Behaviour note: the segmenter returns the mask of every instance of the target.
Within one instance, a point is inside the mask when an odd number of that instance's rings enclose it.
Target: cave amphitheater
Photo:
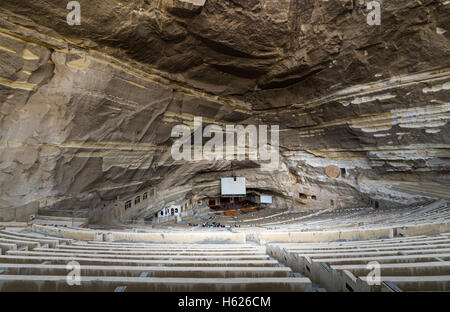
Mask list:
[[[445,0],[327,0],[78,0],[1,0],[0,5],[0,292],[18,291],[195,292],[371,292],[450,291],[450,2]],[[67,278],[70,268],[79,266],[80,280]]]

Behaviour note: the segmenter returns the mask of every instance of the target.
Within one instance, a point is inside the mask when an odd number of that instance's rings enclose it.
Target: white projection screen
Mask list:
[[[272,196],[268,195],[261,195],[260,198],[260,203],[263,204],[272,204]]]
[[[246,194],[246,179],[244,178],[222,178],[221,181],[221,195],[224,196],[245,196]]]

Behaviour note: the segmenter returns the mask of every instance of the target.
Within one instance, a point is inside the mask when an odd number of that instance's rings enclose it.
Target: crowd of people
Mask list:
[[[198,227],[200,226],[204,228],[240,228],[240,225],[235,224],[233,225],[223,225],[218,222],[208,222],[201,224],[202,225],[196,224],[188,223],[189,226]]]

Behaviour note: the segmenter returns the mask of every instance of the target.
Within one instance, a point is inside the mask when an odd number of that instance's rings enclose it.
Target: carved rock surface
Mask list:
[[[220,177],[246,175],[250,190],[273,193],[280,208],[301,209],[292,200],[303,188],[336,200],[337,206],[366,205],[372,196],[392,201],[405,201],[404,195],[390,191],[389,185],[395,181],[449,183],[450,133],[450,6],[447,1],[429,0],[382,1],[382,22],[380,26],[367,25],[364,1],[343,1],[259,0],[155,1],[81,0],[81,26],[69,26],[66,21],[67,0],[3,0],[0,4],[0,208],[4,210],[38,202],[41,208],[63,207],[96,209],[102,203],[109,203],[119,195],[131,194],[141,189],[153,186],[162,197],[158,206],[193,196],[217,196]],[[282,168],[274,173],[261,172],[258,161],[205,161],[179,164],[170,157],[172,127],[178,124],[192,125],[195,116],[202,116],[205,124],[256,124],[279,125]],[[346,169],[346,176],[331,180],[324,169],[331,165]],[[183,15],[174,7],[190,12]]]

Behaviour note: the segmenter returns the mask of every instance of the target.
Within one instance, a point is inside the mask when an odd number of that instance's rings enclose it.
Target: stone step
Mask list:
[[[0,255],[5,253],[10,250],[17,250],[17,245],[15,244],[8,243],[4,243],[0,242]]]
[[[375,261],[379,264],[396,264],[403,265],[416,262],[425,262],[438,263],[450,260],[450,254],[429,254],[427,255],[397,256],[363,257],[359,258],[325,259],[310,259],[307,257],[303,257],[305,270],[305,275],[311,278],[316,283],[330,291],[356,291],[363,286],[358,285],[358,280],[350,269],[339,272],[334,269],[336,266],[362,264],[366,265]]]
[[[79,242],[75,242],[71,245],[60,246],[59,248],[70,249],[72,248],[77,249],[95,249],[118,250],[127,250],[131,249],[142,250],[153,250],[157,251],[164,250],[170,250],[177,251],[184,250],[195,251],[199,250],[218,251],[229,252],[233,251],[237,252],[246,251],[260,251],[265,249],[259,246],[237,247],[226,247],[220,248],[214,247],[210,247],[206,245],[193,247],[191,246],[172,245],[154,246],[152,244],[138,245],[134,246],[134,245],[129,246],[125,245],[110,245],[112,246],[101,244],[88,244]]]
[[[14,236],[25,238],[42,239],[56,240],[61,244],[71,244],[73,240],[69,239],[60,238],[44,237],[39,236],[32,234],[34,233],[29,233],[15,232],[3,230],[4,231],[0,231],[1,234],[13,235]]]
[[[216,278],[259,277],[289,277],[292,270],[287,267],[178,267],[174,266],[168,267],[148,266],[104,266],[82,265],[80,269],[81,276],[115,276],[140,277],[142,273],[147,273],[147,277],[190,277],[203,278],[212,277]],[[66,265],[23,264],[0,264],[0,270],[4,270],[6,275],[63,275],[69,272]]]
[[[327,285],[330,290],[335,291],[345,291],[349,289],[358,289],[358,277],[367,277],[374,267],[367,267],[367,265],[331,265],[331,272],[326,273],[322,270],[324,274],[320,275],[321,282]],[[435,262],[408,263],[386,264],[379,264],[379,270],[380,276],[429,276],[450,275],[450,261],[440,262]]]
[[[311,248],[345,248],[363,246],[375,246],[373,245],[385,246],[389,244],[389,246],[393,245],[410,244],[419,244],[427,242],[430,243],[437,241],[449,241],[450,239],[449,234],[443,234],[430,237],[404,237],[391,239],[379,240],[350,241],[346,242],[339,242],[317,243],[272,243],[268,245],[270,245],[288,249],[295,248],[299,247],[304,249]]]
[[[332,258],[316,259],[312,262],[317,263],[327,263],[328,265],[347,264],[360,264],[367,263],[372,261],[376,261],[380,263],[400,263],[423,262],[429,262],[438,261],[437,258],[439,258],[445,261],[450,260],[450,253],[442,254],[436,253],[438,254],[430,254],[410,255],[404,256],[400,255],[396,256],[361,257],[341,258]]]
[[[421,185],[413,184],[398,184],[394,186],[397,187],[407,189],[411,189],[423,191],[429,191],[434,192],[445,193],[450,195],[450,188],[446,186],[440,185],[429,185],[419,184]]]
[[[358,248],[346,249],[331,249],[333,248],[325,249],[293,249],[286,251],[292,254],[323,254],[332,252],[337,254],[342,253],[350,254],[354,253],[372,251],[404,251],[406,252],[410,250],[422,249],[426,249],[430,250],[443,248],[450,247],[450,243],[439,243],[437,244],[420,245],[400,246],[393,246],[383,247],[379,246],[371,247]]]
[[[430,188],[422,186],[414,185],[408,185],[403,184],[394,186],[393,185],[393,189],[403,191],[415,193],[420,194],[445,198],[450,198],[450,190],[447,188],[438,188],[436,187]]]
[[[384,264],[380,264],[380,274],[383,276],[422,276],[445,275],[450,275],[450,261],[445,261],[443,262],[430,262],[408,263],[393,264],[391,263]],[[367,276],[368,273],[374,269],[368,269],[366,264],[363,265],[334,265],[330,267],[337,271],[347,270],[353,273],[356,277],[363,276]]]
[[[158,250],[165,249],[179,249],[200,250],[204,250],[231,251],[239,251],[258,250],[262,248],[256,246],[240,247],[228,247],[226,244],[224,247],[220,248],[212,246],[202,245],[204,246],[186,246],[175,244],[171,245],[169,244],[158,246],[154,246],[151,244],[140,244],[120,245],[98,244],[89,243],[87,244],[83,242],[73,242],[72,246],[88,248],[114,248],[118,249],[123,248],[152,249]]]
[[[313,254],[307,253],[298,253],[299,256],[308,257],[313,260],[327,258],[339,259],[340,258],[346,258],[369,257],[388,256],[401,255],[414,255],[436,253],[450,253],[450,248],[446,248],[444,249],[433,249],[429,250],[413,249],[406,251],[377,251],[369,252],[365,251],[361,252],[343,253],[335,253],[331,252],[322,254],[320,253]],[[8,254],[17,252],[15,251],[9,251]]]
[[[294,292],[311,291],[311,281],[307,278],[170,278],[116,277],[82,277],[80,286],[70,286],[67,282],[67,276],[11,275],[0,275],[0,292],[20,291],[23,292],[49,292],[72,291],[86,291],[90,292],[107,291],[113,292],[117,287],[126,286],[125,291],[140,292],[271,292],[275,291],[284,292]]]
[[[115,251],[120,252],[127,251],[150,252],[178,252],[209,253],[222,253],[247,254],[264,253],[264,249],[239,250],[227,250],[205,249],[196,249],[174,248],[137,248],[132,247],[126,248],[111,248],[95,247],[85,248],[81,246],[76,246],[72,245],[70,246],[59,246],[58,249],[63,250],[68,250],[66,251],[74,250],[97,251],[99,252],[104,251]]]
[[[87,241],[85,242],[77,242],[77,244],[93,245],[112,246],[138,247],[140,246],[149,247],[169,247],[192,248],[203,248],[214,249],[212,248],[221,249],[230,249],[241,248],[245,249],[252,248],[259,248],[245,244],[232,244],[234,243],[226,244],[190,244],[182,243],[178,244],[174,243],[163,243],[137,242],[115,242],[93,241]]]
[[[170,260],[145,260],[105,258],[77,257],[62,257],[40,256],[23,256],[1,255],[0,258],[0,263],[15,263],[19,264],[26,263],[30,263],[39,264],[47,261],[52,264],[66,264],[71,261],[76,261],[82,265],[116,265],[149,266],[188,266],[192,267],[213,266],[236,267],[242,266],[245,267],[273,267],[279,265],[278,261],[272,260],[237,260],[215,261],[210,260],[206,261]]]
[[[38,238],[30,238],[18,237],[20,236],[6,234],[0,233],[0,238],[7,239],[19,240],[31,242],[37,242],[41,244],[46,244],[51,247],[54,248],[58,247],[59,243],[57,240],[44,239]]]
[[[94,249],[90,249],[56,248],[36,248],[32,251],[50,252],[63,253],[88,254],[102,254],[125,255],[185,255],[216,256],[220,255],[225,256],[239,256],[244,255],[248,256],[253,255],[265,255],[264,251],[243,251],[239,252],[233,251],[222,252],[218,251],[207,251],[203,250],[199,251],[187,251],[179,250],[181,251],[166,250],[156,251],[152,250],[148,251],[149,250],[126,249],[122,250]]]
[[[339,245],[333,246],[325,246],[327,245],[319,246],[300,246],[302,245],[297,246],[287,247],[280,246],[278,247],[289,251],[298,250],[336,250],[343,249],[343,250],[347,249],[370,248],[387,247],[416,246],[427,244],[431,245],[433,244],[437,244],[450,243],[450,238],[443,238],[441,239],[432,240],[424,241],[406,242],[390,243],[364,244],[347,245],[337,246]]]
[[[86,257],[104,258],[125,259],[153,260],[161,260],[159,261],[170,260],[188,260],[197,261],[220,260],[265,260],[269,258],[269,256],[264,254],[262,255],[235,255],[223,256],[219,255],[215,256],[203,255],[191,255],[193,256],[185,255],[126,255],[106,254],[102,254],[98,253],[96,254],[86,253],[81,256]],[[7,252],[8,255],[23,256],[56,256],[77,257],[80,255],[76,253],[54,252],[30,251],[21,251],[11,250]]]
[[[200,248],[194,248],[170,247],[149,248],[141,247],[112,247],[90,246],[74,245],[76,244],[68,246],[60,246],[57,248],[68,250],[72,249],[89,250],[95,250],[102,251],[100,250],[116,251],[114,250],[121,251],[134,250],[138,251],[159,252],[212,252],[219,253],[217,252],[230,253],[253,253],[264,252],[265,250],[264,248],[240,249],[222,249]]]
[[[10,239],[6,239],[0,238],[0,243],[13,244],[20,248],[26,247],[27,249],[31,249],[43,246],[38,242],[32,242],[21,240]]]

